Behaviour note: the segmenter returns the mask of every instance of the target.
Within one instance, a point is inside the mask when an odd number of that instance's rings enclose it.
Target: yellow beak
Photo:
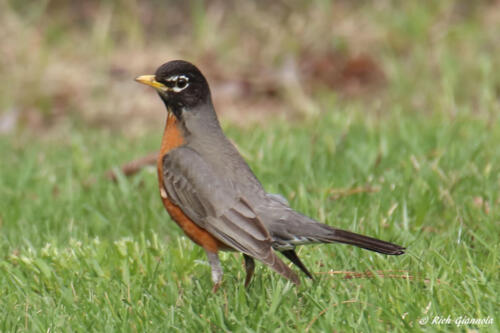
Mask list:
[[[155,75],[143,75],[136,78],[135,77],[135,81],[146,85],[151,86],[158,89],[163,89],[166,87],[163,84],[155,80]]]

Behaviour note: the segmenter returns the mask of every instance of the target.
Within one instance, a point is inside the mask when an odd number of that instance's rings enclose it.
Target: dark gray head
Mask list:
[[[205,78],[198,68],[189,62],[181,60],[174,60],[161,65],[156,71],[154,75],[146,75],[136,78],[136,81],[154,87],[170,112],[174,113],[177,118],[181,119],[183,112],[189,112],[205,104],[211,104],[210,90],[207,82]]]

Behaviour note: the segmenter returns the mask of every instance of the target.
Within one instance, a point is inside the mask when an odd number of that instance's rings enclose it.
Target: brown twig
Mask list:
[[[379,192],[381,188],[378,186],[372,186],[369,185],[365,186],[361,186],[352,188],[342,189],[333,189],[329,190],[329,194],[331,194],[330,199],[332,200],[336,200],[342,197],[363,193],[374,193]]]
[[[133,175],[139,171],[146,166],[153,165],[156,163],[158,152],[152,152],[152,153],[124,164],[120,168],[121,172],[127,177]],[[113,181],[117,181],[117,176],[115,170],[109,170],[106,174],[107,178]]]
[[[365,278],[373,278],[376,276],[384,278],[396,278],[407,279],[411,281],[422,281],[425,283],[430,283],[432,280],[410,275],[409,276],[409,272],[404,270],[389,270],[387,271],[379,271],[373,272],[369,271],[365,272],[345,271],[338,271],[318,272],[315,274],[319,274],[338,275],[336,274],[344,275],[344,279]],[[440,284],[445,282],[442,282],[438,279],[436,279],[436,283]],[[399,273],[407,273],[405,274],[392,274],[396,272]]]

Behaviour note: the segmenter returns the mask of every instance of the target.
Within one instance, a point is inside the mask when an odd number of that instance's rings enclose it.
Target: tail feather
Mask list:
[[[405,253],[405,248],[399,245],[388,242],[341,229],[337,229],[325,224],[319,222],[295,211],[293,211],[290,217],[291,223],[287,225],[287,231],[295,237],[297,241],[295,245],[319,242],[324,243],[338,242],[352,245],[369,250],[388,255],[400,255]]]
[[[317,243],[328,243],[337,242],[357,246],[369,250],[388,255],[400,255],[405,253],[405,248],[399,245],[388,242],[341,229],[337,229],[325,224],[316,221],[293,210],[290,218],[285,220],[287,223],[271,225],[271,234],[273,237],[273,247],[278,251],[291,250],[296,246]]]
[[[294,264],[299,267],[301,271],[305,273],[310,279],[314,279],[312,275],[305,266],[299,258],[294,250],[284,250],[280,252],[286,257]]]
[[[318,239],[323,242],[338,242],[353,245],[369,250],[384,254],[391,255],[400,255],[405,253],[405,248],[401,246],[395,244],[370,237],[339,229],[335,229],[327,226],[330,231]]]

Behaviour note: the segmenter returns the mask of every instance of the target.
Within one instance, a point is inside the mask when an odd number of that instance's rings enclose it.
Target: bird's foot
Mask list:
[[[212,293],[214,293],[215,294],[218,290],[221,284],[220,281],[219,283],[215,283],[212,288]]]

